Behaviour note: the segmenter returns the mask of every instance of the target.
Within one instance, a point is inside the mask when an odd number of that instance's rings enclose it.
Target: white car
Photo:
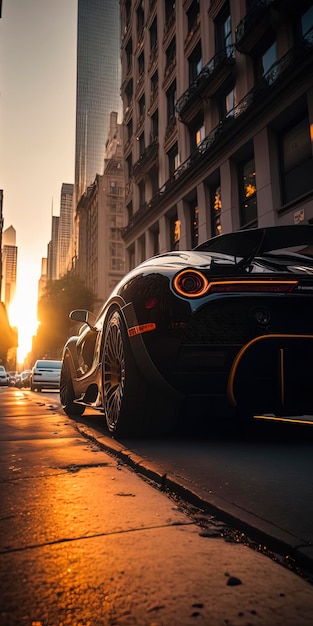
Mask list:
[[[60,383],[60,375],[61,371],[62,361],[54,360],[37,360],[32,370],[30,378],[30,387],[32,391],[36,390],[40,392],[43,389],[59,389]]]
[[[6,371],[4,367],[5,366],[0,366],[0,386],[7,386],[8,384],[8,376]]]

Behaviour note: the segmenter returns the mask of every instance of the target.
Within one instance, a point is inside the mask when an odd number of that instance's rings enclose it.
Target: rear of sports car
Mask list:
[[[196,305],[182,336],[180,346],[172,371],[168,373],[168,378],[173,386],[207,402],[208,411],[214,413],[232,413],[238,410],[253,414],[268,413],[283,415],[297,415],[313,412],[313,392],[311,378],[311,367],[313,356],[313,279],[305,277],[300,279],[292,277],[260,274],[238,279],[231,277],[207,280],[199,298],[196,294],[201,285],[196,286],[191,297]],[[173,285],[183,298],[191,288],[190,275],[188,285],[182,272]]]

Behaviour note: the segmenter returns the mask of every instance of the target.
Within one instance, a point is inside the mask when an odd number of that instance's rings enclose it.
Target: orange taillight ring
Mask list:
[[[191,298],[196,297],[201,297],[207,292],[209,284],[206,276],[199,271],[191,269],[185,269],[176,275],[173,280],[173,286],[176,292],[180,295]]]

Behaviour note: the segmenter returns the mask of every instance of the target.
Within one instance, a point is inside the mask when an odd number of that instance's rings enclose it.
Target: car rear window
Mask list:
[[[46,360],[42,361],[38,361],[36,365],[36,368],[43,369],[60,369],[62,365],[62,362],[60,361],[53,361]]]

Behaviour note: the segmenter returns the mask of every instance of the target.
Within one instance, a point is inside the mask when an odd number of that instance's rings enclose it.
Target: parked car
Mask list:
[[[30,375],[32,371],[33,370],[23,370],[19,375],[15,383],[18,388],[28,388],[30,385]]]
[[[32,391],[38,390],[39,393],[43,389],[59,389],[60,383],[60,374],[61,370],[62,362],[58,360],[37,360],[32,370],[30,377],[30,387]]]
[[[69,318],[82,324],[77,335],[70,338],[64,346],[60,386],[60,400],[65,413],[80,415],[88,405],[104,412],[109,431],[121,435],[165,433],[174,426],[182,410],[190,411],[190,429],[197,431],[197,407],[203,409],[212,422],[221,418],[245,420],[256,414],[295,415],[313,412],[311,373],[313,357],[313,225],[298,225],[250,229],[218,236],[199,245],[191,251],[172,251],[146,260],[127,274],[117,286],[96,316],[85,310],[73,310]]]
[[[0,365],[0,386],[8,386],[8,378],[6,370],[4,366]]]
[[[9,371],[7,372],[8,380],[8,385],[11,386],[15,386],[16,380],[18,376],[18,372],[16,371]]]

